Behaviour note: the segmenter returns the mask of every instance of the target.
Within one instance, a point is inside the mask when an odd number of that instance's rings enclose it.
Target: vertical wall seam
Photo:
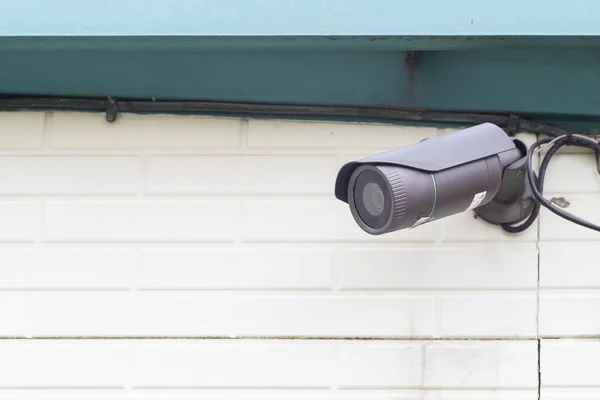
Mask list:
[[[540,318],[540,277],[541,257],[540,253],[541,223],[542,210],[540,209],[537,220],[536,227],[537,230],[536,235],[537,263],[537,271],[536,294],[536,328],[537,350],[537,380],[538,378],[537,387],[537,396],[538,400],[541,400],[541,387],[542,383],[541,370],[541,345],[539,324]],[[541,165],[541,157],[538,153],[537,158],[538,172]],[[539,135],[536,135],[536,141],[539,140]]]
[[[542,382],[541,371],[541,339],[537,338],[537,352],[538,356],[537,360],[538,376],[537,374],[538,379],[537,396],[537,400],[541,400],[541,386]]]

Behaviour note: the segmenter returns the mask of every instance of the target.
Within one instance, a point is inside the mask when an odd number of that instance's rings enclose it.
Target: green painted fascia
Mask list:
[[[407,65],[404,52],[377,51],[353,52],[283,51],[228,51],[199,52],[171,51],[167,53],[148,51],[125,52],[119,51],[0,51],[0,92],[6,95],[28,95],[127,98],[169,100],[206,100],[244,102],[392,107],[453,111],[510,112],[521,114],[595,118],[599,116],[600,68],[600,53],[587,50],[572,50],[559,53],[548,50],[531,51],[441,51],[423,52],[418,64],[413,67]]]
[[[518,2],[469,0],[281,0],[173,0],[167,1],[119,0],[22,0],[18,2],[0,2],[0,96],[51,96],[96,98],[223,101],[261,103],[334,105],[518,114],[535,120],[556,121],[596,128],[600,127],[600,74],[600,1],[522,0]],[[417,63],[407,61],[408,51],[421,51]]]

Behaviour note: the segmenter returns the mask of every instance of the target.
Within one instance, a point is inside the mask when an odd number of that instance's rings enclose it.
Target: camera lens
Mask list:
[[[356,168],[349,179],[348,192],[348,201],[352,215],[360,227],[367,232],[377,235],[412,226],[421,218],[429,218],[435,206],[435,189],[431,174],[402,167],[390,166],[377,166],[365,164]]]
[[[359,217],[366,225],[374,229],[382,229],[388,222],[392,213],[392,198],[386,178],[377,167],[373,167],[362,168],[357,175],[352,190],[352,195],[354,206]]]
[[[383,210],[385,202],[384,196],[381,188],[378,184],[373,182],[368,182],[365,186],[363,190],[363,201],[368,212],[374,216],[380,215]]]

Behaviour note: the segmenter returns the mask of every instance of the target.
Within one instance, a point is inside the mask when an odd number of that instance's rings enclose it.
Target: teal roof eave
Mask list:
[[[520,114],[547,121],[571,121],[600,129],[600,74],[600,0],[379,0],[113,0],[22,0],[0,2],[0,97],[43,96],[97,98],[220,101],[283,104],[342,105],[362,107],[413,108],[431,110]],[[408,61],[408,50],[423,50],[415,64]]]

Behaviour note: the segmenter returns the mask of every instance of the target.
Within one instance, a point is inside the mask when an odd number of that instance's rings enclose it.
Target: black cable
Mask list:
[[[242,115],[246,114],[288,116],[294,118],[301,116],[323,118],[352,118],[372,120],[409,121],[421,123],[459,125],[458,126],[479,124],[489,122],[503,128],[510,136],[521,131],[556,137],[570,133],[567,129],[553,126],[525,119],[513,114],[422,110],[393,107],[375,107],[336,105],[302,104],[284,104],[190,100],[138,99],[96,98],[84,98],[0,95],[0,111],[9,110],[54,110],[103,111],[107,113],[107,121],[114,122],[117,113],[209,113]],[[593,135],[581,131],[580,135]]]
[[[530,227],[535,221],[538,216],[540,208],[541,207],[539,202],[535,201],[533,208],[531,213],[525,222],[519,225],[509,224],[500,224],[502,229],[509,233],[519,233],[524,231]],[[540,169],[540,178],[535,178],[537,183],[540,188],[540,191],[543,184],[543,175]]]
[[[551,147],[547,152],[543,160],[542,165],[547,166],[550,160],[559,148],[566,146],[573,146],[590,148],[596,151],[600,150],[599,143],[589,138],[568,134],[557,138],[547,138],[536,141],[529,149],[527,156],[527,173],[529,181],[534,196],[540,205],[548,209],[555,214],[576,224],[600,232],[600,226],[584,220],[565,211],[544,198],[541,192],[543,188],[543,181],[545,170],[540,169],[540,176],[536,181],[533,168],[533,155],[538,147],[544,144],[552,143]]]

